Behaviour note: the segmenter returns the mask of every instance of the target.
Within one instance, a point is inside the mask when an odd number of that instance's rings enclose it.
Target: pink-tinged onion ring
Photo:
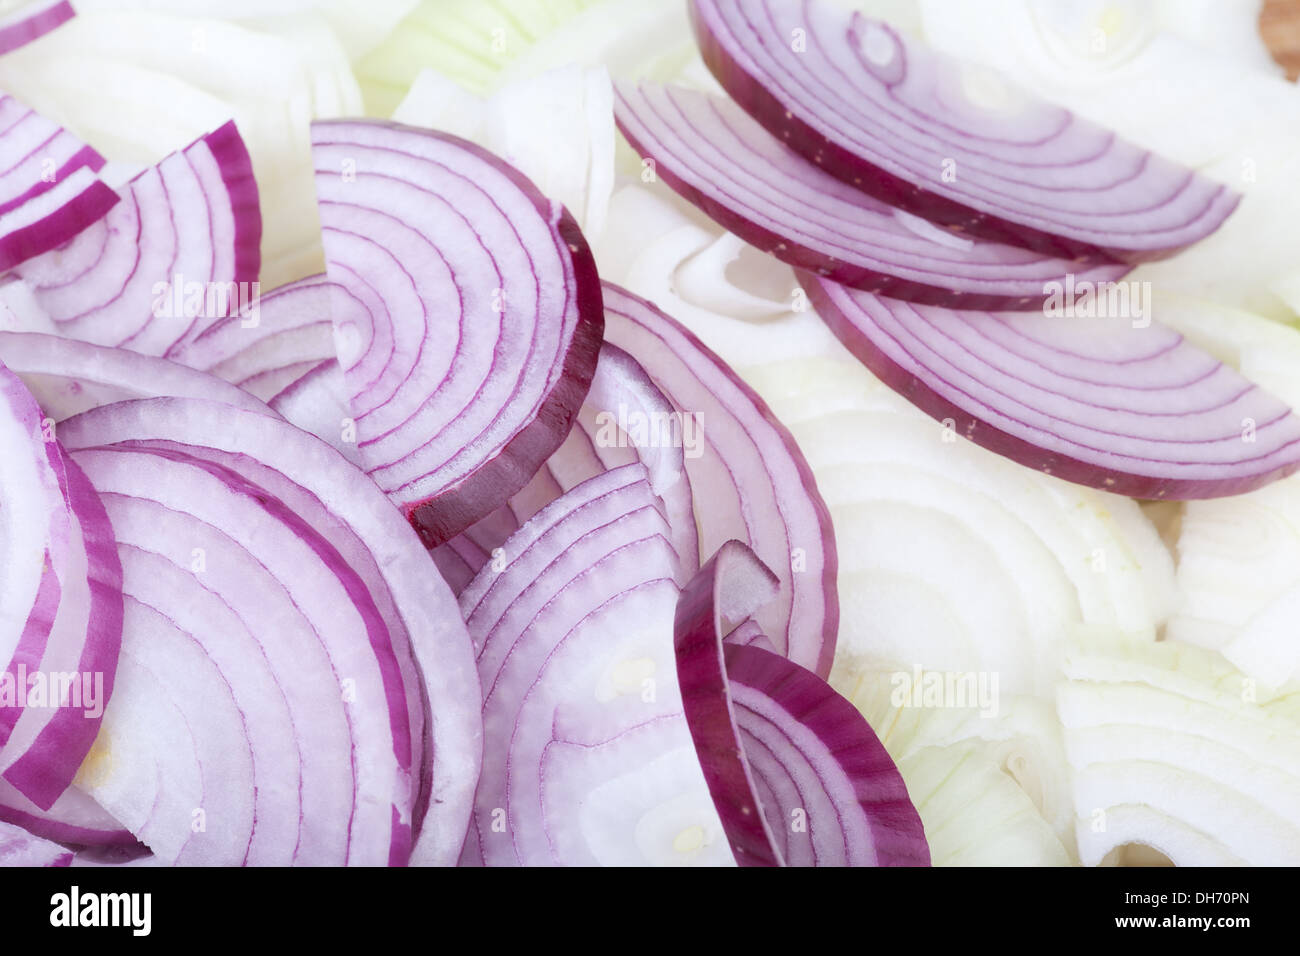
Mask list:
[[[1036,316],[962,311],[915,305],[859,292],[805,274],[800,278],[816,310],[848,348],[884,382],[955,433],[1027,466],[1078,483],[1132,497],[1186,499],[1240,494],[1300,469],[1300,420],[1281,402],[1157,321],[1136,329],[1128,319]]]
[[[955,307],[997,309],[1039,309],[1044,301],[1044,283],[1063,280],[1068,272],[1089,281],[1117,280],[1132,267],[1108,261],[1078,263],[994,241],[959,237],[891,206],[835,178],[776,139],[735,104],[722,97],[678,87],[619,84],[616,115],[624,135],[643,156],[654,159],[656,175],[730,231],[786,263],[861,289],[911,301]]]
[[[1240,196],[1220,184],[1118,138],[1115,133],[1011,87],[1001,79],[911,41],[890,26],[820,0],[691,0],[690,11],[705,61],[727,92],[774,136],[829,173],[887,203],[960,232],[1067,257],[1105,255],[1128,263],[1165,257],[1211,234],[1235,208]]]
[[[605,283],[606,338],[636,356],[678,412],[696,422],[698,445],[685,457],[700,529],[700,559],[708,557],[728,539],[745,542],[780,579],[778,597],[757,612],[756,620],[779,652],[824,676],[830,672],[839,620],[836,544],[830,518],[810,468],[792,436],[751,388],[688,330],[653,305],[612,284]]]
[[[149,355],[169,357],[211,324],[250,311],[256,297],[262,227],[257,188],[249,155],[232,121],[140,174],[121,190],[121,200],[108,215],[61,248],[24,264],[19,270],[62,335],[98,344],[127,348]]]
[[[604,322],[593,257],[575,222],[563,207],[544,198],[520,173],[483,149],[449,135],[373,121],[331,121],[313,124],[317,189],[329,276],[338,286],[332,312],[363,461],[370,476],[403,508],[430,548],[444,542],[496,509],[524,486],[567,435],[593,376]]]

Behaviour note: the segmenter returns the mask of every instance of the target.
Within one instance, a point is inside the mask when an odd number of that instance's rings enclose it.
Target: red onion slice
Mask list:
[[[266,414],[267,407],[246,391],[220,379],[168,360],[142,355],[132,351],[96,345],[40,333],[0,332],[0,359],[21,378],[49,417],[59,422],[94,407],[130,399],[169,396],[203,398]]]
[[[825,171],[889,204],[964,233],[1064,256],[1105,254],[1129,263],[1166,256],[1212,233],[1236,207],[1238,194],[1190,170],[1119,139],[1114,133],[1012,87],[1000,77],[935,52],[909,40],[888,25],[816,0],[691,0],[691,14],[706,63],[731,96],[775,136]]]
[[[0,272],[5,272],[49,253],[106,216],[120,202],[117,194],[97,177],[89,166],[81,166],[38,195],[0,214]]]
[[[767,566],[776,570],[780,584],[777,598],[757,613],[756,620],[781,653],[824,676],[830,672],[839,617],[836,544],[830,518],[811,470],[791,435],[760,398],[722,360],[679,323],[649,303],[608,282],[604,287],[607,339],[636,356],[679,414],[689,414],[697,426],[698,440],[684,459],[695,497],[701,558],[711,554],[727,540],[736,539],[748,544]]]
[[[859,711],[817,675],[758,646],[727,646],[724,652],[729,691],[742,743],[773,833],[780,834],[778,848],[788,866],[928,866],[931,858],[920,818],[895,763]]]
[[[270,492],[329,541],[365,581],[389,628],[407,684],[413,736],[422,743],[420,785],[413,813],[419,829],[411,863],[442,865],[454,863],[463,843],[481,758],[481,707],[471,645],[454,599],[431,566],[429,556],[410,526],[373,483],[323,442],[277,419],[206,401],[186,399],[129,402],[88,412],[60,427],[60,434],[68,446],[130,444],[178,452],[224,466]]]
[[[484,766],[475,800],[474,820],[461,862],[494,865],[628,865],[638,863],[726,863],[730,861],[681,708],[672,649],[672,616],[677,597],[678,560],[668,542],[669,532],[643,466],[634,463],[584,482],[534,516],[507,544],[504,569],[485,568],[461,595],[461,608],[475,643],[484,695]]]
[[[625,136],[641,154],[654,159],[656,175],[720,224],[761,250],[785,262],[854,287],[910,301],[966,308],[1011,309],[1040,308],[1046,282],[1063,280],[1068,272],[1091,281],[1117,280],[1132,268],[1110,261],[1084,265],[994,241],[958,237],[884,203],[835,178],[778,141],[736,105],[722,97],[678,87],[645,84],[617,86],[618,122]]]
[[[675,622],[677,665],[685,710],[709,785],[738,863],[743,866],[816,866],[929,865],[929,854],[920,819],[893,760],[857,709],[814,673],[753,643],[746,647],[724,637],[733,622],[771,598],[776,580],[748,548],[735,541],[724,544],[680,595]]]
[[[341,288],[333,302],[333,320],[358,431],[360,453],[371,477],[405,510],[429,547],[439,545],[491,512],[520,490],[563,440],[586,394],[595,366],[603,325],[599,286],[591,254],[569,212],[542,197],[517,171],[478,147],[448,135],[377,122],[341,121],[313,125],[318,194],[329,275]]]
[[[247,316],[256,304],[261,220],[256,183],[247,151],[233,121],[142,173],[121,191],[122,201],[106,216],[60,249],[25,264],[18,272],[35,290],[36,298],[64,336],[168,358],[185,340],[228,316]]]
[[[97,172],[104,166],[104,159],[93,149],[49,119],[28,108],[11,96],[0,93],[0,153],[8,164],[0,173],[0,214],[5,213],[39,196],[81,168],[89,168],[91,172]]]
[[[679,598],[674,621],[676,663],[684,710],[708,784],[739,866],[773,866],[782,864],[771,825],[757,796],[757,786],[746,761],[727,686],[723,655],[723,634],[730,629],[727,622],[748,616],[775,596],[778,579],[740,542],[726,542],[686,587]]]
[[[863,293],[806,275],[800,278],[819,314],[853,353],[888,385],[957,434],[1027,466],[1078,483],[1132,497],[1186,499],[1240,494],[1300,469],[1300,420],[1281,402],[1160,323],[1134,329],[1125,321],[957,311],[914,305]]]
[[[71,784],[97,736],[113,692],[123,633],[122,570],[114,544],[114,532],[100,498],[78,466],[66,457],[57,442],[51,441],[51,458],[56,464],[71,520],[71,536],[65,564],[60,570],[62,584],[58,608],[46,641],[37,654],[17,655],[19,666],[42,675],[48,696],[44,705],[23,708],[0,754],[4,779],[39,808],[48,811]]]
[[[37,837],[16,826],[0,821],[0,867],[63,867],[70,866],[73,856],[72,852],[57,844]]]
[[[101,492],[112,517],[123,564],[128,619],[120,691],[112,700],[96,750],[81,776],[83,786],[167,863],[229,864],[402,864],[409,855],[414,759],[406,693],[388,629],[363,582],[330,544],[279,499],[230,471],[179,452],[120,447],[80,449],[76,455]]]
[[[70,0],[32,0],[0,18],[0,54],[7,53],[35,40],[56,28],[76,15]]]

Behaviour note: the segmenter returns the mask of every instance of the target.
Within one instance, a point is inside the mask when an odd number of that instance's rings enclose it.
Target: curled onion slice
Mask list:
[[[679,565],[644,466],[633,464],[591,478],[539,512],[507,542],[505,569],[485,568],[461,594],[461,607],[476,648],[484,695],[484,766],[462,862],[498,865],[728,864],[732,859],[700,768],[682,708],[673,657],[672,630]]]
[[[895,206],[958,231],[1065,256],[1105,254],[1125,262],[1164,257],[1212,233],[1236,207],[1239,197],[1226,187],[1118,138],[1113,132],[1012,87],[1002,76],[935,52],[909,40],[888,25],[816,0],[692,0],[691,13],[706,63],[728,92],[776,137],[831,174]]]
[[[113,190],[98,178],[89,166],[82,166],[72,171],[49,188],[11,208],[0,213],[0,272],[7,271],[45,254],[70,240],[85,229],[106,216],[119,200]]]
[[[589,247],[566,209],[545,199],[515,170],[477,146],[451,136],[378,122],[338,121],[313,125],[316,178],[329,277],[337,283],[332,312],[363,461],[370,476],[406,512],[428,546],[437,546],[486,515],[523,487],[565,437],[591,382],[603,327],[599,285]]]
[[[636,356],[681,416],[686,467],[695,499],[701,561],[731,538],[747,543],[779,579],[778,597],[756,613],[756,620],[781,653],[824,676],[831,671],[839,613],[836,583],[838,560],[831,521],[810,468],[790,433],[749,386],[687,329],[653,305],[616,286],[605,283],[607,339]]]
[[[851,290],[827,280],[803,277],[812,304],[849,349],[888,385],[953,431],[1024,465],[1082,484],[1132,497],[1182,499],[1240,494],[1300,469],[1300,421],[1287,406],[1167,327],[1154,322],[1139,330],[1115,319],[1072,319],[962,311],[914,305]]]
[[[247,314],[256,300],[260,258],[261,218],[251,160],[232,121],[150,168],[126,185],[114,210],[63,247],[24,264],[20,271],[62,336],[169,357],[184,340],[227,316]]]
[[[617,86],[618,120],[625,137],[645,156],[654,159],[656,175],[730,231],[785,262],[860,289],[910,301],[954,307],[1000,309],[1038,309],[1043,303],[1045,283],[1076,273],[1090,282],[1120,279],[1131,267],[1112,262],[1076,263],[993,241],[958,237],[842,183],[777,140],[735,104],[722,97],[679,87],[624,83]]]
[[[858,710],[812,672],[762,647],[731,644],[723,637],[732,623],[772,597],[777,580],[740,542],[727,542],[682,592],[674,622],[677,664],[685,710],[712,794],[740,865],[927,865],[929,854],[920,819],[892,759]]]
[[[47,811],[39,808],[0,777],[0,821],[20,827],[34,836],[75,847],[104,847],[123,852],[144,848],[135,837],[91,798],[75,786],[67,789]]]

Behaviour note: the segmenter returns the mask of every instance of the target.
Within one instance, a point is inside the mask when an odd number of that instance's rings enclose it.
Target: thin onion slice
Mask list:
[[[0,821],[20,827],[32,835],[73,847],[101,847],[124,853],[147,850],[134,836],[92,799],[76,787],[71,787],[47,810],[43,811],[0,777]]]
[[[0,94],[0,152],[9,164],[0,174],[0,214],[5,213],[39,196],[79,169],[88,168],[96,174],[104,166],[104,159],[93,149],[51,120],[28,108],[7,94]]]
[[[673,656],[672,631],[679,565],[644,466],[635,463],[591,478],[539,512],[507,542],[504,568],[485,568],[461,594],[461,607],[476,647],[484,697],[484,766],[462,862],[510,865],[728,864],[732,859],[705,784],[681,704]]]
[[[855,355],[889,386],[951,430],[1024,465],[1078,483],[1132,497],[1186,499],[1240,494],[1300,469],[1300,420],[1281,402],[1170,329],[1153,321],[1143,329],[1115,319],[1057,318],[963,311],[914,305],[863,293],[806,274],[801,279],[817,312]]]
[[[398,649],[408,693],[413,733],[421,744],[421,770],[414,814],[418,830],[412,864],[448,865],[455,862],[463,843],[481,758],[481,710],[471,645],[454,599],[434,570],[416,534],[375,485],[323,442],[275,418],[199,399],[156,400],[122,403],[91,411],[61,426],[60,433],[69,448],[124,443],[175,451],[222,466],[266,489],[320,532],[365,580]],[[423,734],[416,732],[423,710]]]
[[[1012,87],[1002,76],[921,47],[887,25],[815,0],[692,0],[690,11],[706,63],[731,96],[774,135],[824,170],[888,203],[962,233],[1020,245],[1057,256],[1106,255],[1128,262],[1165,257],[1211,234],[1235,208],[1240,197],[1222,185],[1120,139],[1114,133]]]
[[[91,408],[126,400],[169,396],[202,398],[265,414],[268,408],[251,394],[223,380],[169,360],[144,355],[128,350],[96,345],[42,333],[0,332],[0,359],[21,378],[50,419],[59,422]]]
[[[0,272],[8,271],[55,249],[107,215],[119,203],[119,198],[110,187],[100,180],[88,165],[75,169],[48,189],[12,208],[0,213]]]
[[[839,609],[836,584],[838,561],[831,521],[813,475],[795,440],[756,393],[686,328],[652,304],[608,282],[604,288],[607,338],[637,357],[677,411],[683,438],[692,437],[684,459],[695,498],[702,561],[730,538],[745,542],[779,578],[778,598],[757,612],[756,620],[780,652],[822,676],[828,675],[834,655]]]
[[[1062,281],[1069,272],[1086,281],[1114,281],[1132,268],[1113,262],[1077,263],[993,241],[959,237],[893,207],[833,177],[772,136],[740,108],[725,98],[680,87],[624,83],[617,86],[619,127],[637,150],[655,162],[654,173],[721,225],[784,262],[860,289],[925,304],[988,309],[1038,309],[1043,303],[1045,282]]]
[[[105,217],[63,247],[22,266],[19,274],[33,287],[37,299],[64,336],[168,358],[182,342],[228,316],[247,315],[256,301],[262,225],[250,157],[232,121],[142,173],[121,190],[122,201]]]
[[[683,591],[675,619],[677,664],[685,709],[712,794],[740,865],[929,865],[929,853],[920,819],[892,759],[859,711],[814,673],[760,646],[741,646],[724,639],[730,624],[772,597],[775,577],[739,542],[727,542]]]
[[[313,125],[316,178],[329,277],[338,284],[332,315],[359,439],[359,452],[370,476],[404,510],[430,548],[444,542],[494,510],[522,488],[565,437],[591,382],[603,327],[599,285],[589,248],[567,210],[543,198],[521,174],[479,147],[448,135],[377,122],[339,121]]]
[[[55,29],[75,16],[75,11],[70,0],[31,0],[0,18],[0,55],[23,46]]]

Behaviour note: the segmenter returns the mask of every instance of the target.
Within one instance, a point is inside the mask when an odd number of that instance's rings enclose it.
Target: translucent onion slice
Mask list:
[[[484,766],[462,862],[507,865],[729,864],[732,859],[697,758],[678,690],[672,638],[679,566],[645,468],[634,463],[586,481],[538,513],[507,542],[504,569],[485,568],[461,594],[461,607],[475,644],[484,695]]]
[[[1175,865],[1293,865],[1300,856],[1300,746],[1294,706],[1268,695],[1213,654],[1194,647],[1164,642],[1152,644],[1080,647],[1069,656],[1057,701],[1073,776],[1080,860],[1086,865],[1111,862],[1133,845],[1156,851]]]
[[[420,771],[414,809],[417,832],[411,863],[442,865],[454,863],[463,843],[481,757],[481,710],[471,645],[454,599],[431,566],[429,556],[406,521],[364,475],[323,442],[275,418],[208,401],[181,399],[123,403],[89,412],[61,427],[60,433],[71,447],[129,443],[182,453],[227,468],[270,492],[329,541],[363,579],[389,630],[403,676],[412,735],[420,746]]]
[[[1120,318],[1066,318],[947,310],[878,297],[809,276],[804,284],[819,315],[872,372],[931,416],[973,441],[1026,466],[1079,483],[1133,497],[1183,499],[1241,494],[1300,469],[1300,421],[1287,406],[1163,325],[1153,322],[1136,329]]]
[[[52,842],[39,838],[12,824],[0,822],[0,866],[9,867],[69,867],[73,858],[73,852],[64,847]]]
[[[522,488],[565,437],[589,387],[604,326],[599,285],[590,251],[567,210],[542,198],[525,178],[492,155],[456,137],[389,124],[358,121],[317,123],[312,127],[318,192],[330,278],[337,283],[332,312],[362,456],[369,474],[408,515],[428,546],[440,544],[491,512]]]
[[[1164,257],[1212,233],[1236,207],[1239,197],[1224,186],[1118,138],[1114,133],[1013,87],[1004,77],[933,51],[903,37],[891,26],[816,0],[692,0],[691,12],[706,63],[730,94],[775,136],[833,175],[899,208],[962,232],[1066,256],[1105,254],[1127,262]]]
[[[838,562],[831,521],[813,475],[795,441],[762,399],[687,329],[652,304],[606,282],[606,338],[637,357],[674,406],[680,419],[686,467],[696,501],[695,516],[700,529],[700,560],[705,559],[731,538],[747,543],[780,580],[777,599],[758,611],[755,619],[780,653],[823,676],[830,673],[839,614],[836,581]]]
[[[223,318],[244,314],[255,303],[260,259],[261,220],[257,188],[248,154],[234,123],[228,123],[136,177],[121,192],[122,201],[108,215],[65,246],[22,266],[20,273],[63,336],[165,357],[177,352],[179,344]]]
[[[75,16],[76,12],[69,0],[28,0],[0,17],[0,55],[25,45],[49,32]]]
[[[619,84],[617,88],[619,126],[635,148],[655,163],[654,172],[689,201],[747,242],[787,263],[856,288],[914,302],[953,307],[999,309],[1038,309],[1044,303],[1044,283],[1063,280],[1068,272],[1089,282],[1117,280],[1131,268],[1110,262],[1077,263],[993,241],[956,237],[837,180],[772,136],[738,106],[723,97],[673,86]]]

